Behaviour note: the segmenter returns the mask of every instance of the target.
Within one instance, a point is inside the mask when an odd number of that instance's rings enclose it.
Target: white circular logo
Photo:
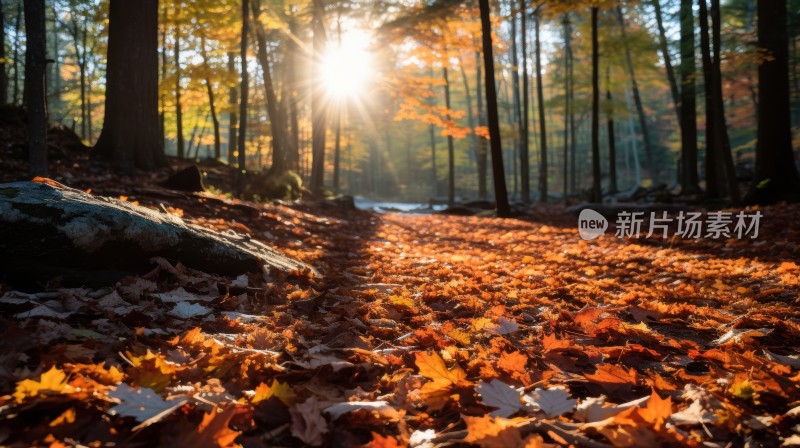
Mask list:
[[[608,227],[608,222],[606,218],[596,211],[587,208],[581,211],[578,220],[579,235],[584,240],[592,240],[604,234]]]

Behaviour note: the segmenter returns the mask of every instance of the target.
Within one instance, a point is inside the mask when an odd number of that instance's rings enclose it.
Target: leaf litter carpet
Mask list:
[[[127,198],[210,228],[243,232],[319,269],[322,280],[306,272],[257,274],[228,278],[191,270],[170,260],[154,259],[152,271],[100,289],[49,287],[27,294],[3,285],[0,297],[0,445],[14,446],[399,446],[426,447],[469,444],[482,447],[615,446],[792,446],[800,446],[800,329],[798,325],[800,208],[788,205],[765,208],[759,240],[616,239],[612,234],[587,243],[579,239],[574,220],[552,205],[525,219],[388,215],[318,206],[257,205],[212,195],[174,196],[165,207],[160,197],[143,194]]]

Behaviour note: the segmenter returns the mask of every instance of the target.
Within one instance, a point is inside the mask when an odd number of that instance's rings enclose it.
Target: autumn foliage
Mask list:
[[[555,207],[546,210],[548,218],[505,219],[391,215],[305,206],[257,205],[206,194],[173,200],[168,209],[199,225],[248,233],[321,270],[325,279],[316,281],[306,272],[224,278],[196,271],[163,259],[154,259],[152,271],[100,289],[51,287],[39,294],[4,288],[1,298],[3,336],[0,340],[0,444],[11,446],[111,445],[220,447],[229,446],[432,446],[456,443],[486,447],[591,446],[682,446],[770,441],[775,445],[798,443],[800,362],[794,350],[800,340],[797,306],[800,270],[796,262],[798,234],[798,206],[766,207],[760,240],[675,240],[603,238],[582,242],[571,218]],[[141,192],[127,198],[155,208],[164,199]],[[108,185],[97,190],[114,195]]]

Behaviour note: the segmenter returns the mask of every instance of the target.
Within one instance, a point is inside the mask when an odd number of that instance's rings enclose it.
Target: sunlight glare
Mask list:
[[[327,93],[338,100],[362,95],[368,85],[373,73],[372,58],[368,48],[371,40],[369,34],[361,30],[349,30],[342,37],[341,47],[337,43],[332,42],[322,61],[322,82]]]

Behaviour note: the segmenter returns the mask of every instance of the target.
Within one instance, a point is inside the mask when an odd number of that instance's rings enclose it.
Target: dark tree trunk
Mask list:
[[[300,159],[299,155],[300,151],[300,135],[298,113],[298,84],[297,80],[299,71],[298,68],[298,55],[300,50],[296,42],[291,38],[288,45],[287,63],[289,74],[287,82],[290,94],[288,98],[291,130],[291,142],[287,156],[287,161],[289,169],[300,171]],[[297,36],[298,32],[296,22],[292,16],[289,22],[289,28],[292,35]]]
[[[340,194],[340,172],[341,132],[342,110],[338,108],[336,112],[334,156],[333,179],[333,190],[335,194]]]
[[[246,139],[248,110],[249,88],[249,74],[247,64],[248,38],[249,6],[248,0],[242,0],[242,24],[240,54],[240,69],[241,79],[240,86],[241,96],[239,114],[238,138],[237,145],[238,159],[237,182],[237,194],[240,198],[243,193],[245,185],[246,163]]]
[[[772,58],[762,62],[758,69],[759,81],[758,101],[760,109],[758,120],[758,140],[756,150],[756,164],[755,177],[748,193],[747,202],[764,204],[783,200],[800,201],[800,181],[794,159],[791,136],[789,89],[789,66],[786,15],[787,17],[787,6],[785,1],[757,1],[758,21],[758,47],[767,51]]]
[[[597,21],[598,23],[598,7],[592,7],[591,12],[592,52],[592,113],[591,130],[592,152],[592,186],[591,201],[595,203],[602,203],[601,175],[599,141],[599,75],[598,71],[599,65],[598,36]]]
[[[733,160],[732,150],[727,130],[722,85],[721,60],[721,20],[719,0],[711,0],[711,14],[713,22],[712,33],[712,43],[714,54],[714,61],[712,75],[714,94],[714,101],[715,129],[720,146],[720,159],[725,172],[727,189],[733,203],[739,203],[741,198]]]
[[[81,40],[81,31],[79,28],[77,16],[73,16],[70,31],[75,49],[75,56],[79,71],[80,112],[81,122],[81,136],[85,141],[88,137],[87,126],[86,76],[86,59],[87,55],[86,53],[85,38]]]
[[[538,9],[535,13],[535,43],[536,47],[535,54],[535,63],[537,91],[537,100],[539,112],[540,152],[539,183],[539,202],[546,203],[548,199],[548,182],[547,137],[542,74],[541,53],[540,28],[540,20]]]
[[[704,92],[705,102],[705,168],[706,196],[713,199],[720,198],[724,190],[723,175],[719,172],[722,167],[719,155],[720,143],[717,139],[718,134],[715,129],[717,122],[714,116],[714,93],[713,66],[709,36],[707,5],[705,0],[698,0],[699,8],[700,37],[703,74],[705,86]]]
[[[279,108],[277,99],[273,83],[267,48],[267,43],[266,34],[261,24],[257,19],[260,12],[260,2],[256,0],[253,6],[255,28],[258,47],[258,59],[262,69],[266,99],[266,103],[268,115],[271,124],[272,136],[272,164],[271,171],[275,174],[280,174],[286,171],[285,159],[286,149],[285,121],[283,113]]]
[[[530,204],[529,142],[529,86],[527,62],[527,31],[526,16],[527,10],[525,4],[525,0],[519,0],[519,4],[521,17],[521,50],[522,62],[521,66],[522,72],[522,111],[520,131],[520,166],[522,191],[522,200],[525,205]]]
[[[681,42],[681,63],[680,67],[681,83],[681,178],[682,192],[691,194],[699,191],[699,179],[697,163],[696,95],[694,78],[696,74],[694,26],[694,18],[692,8],[692,0],[681,0],[680,16]]]
[[[158,126],[158,0],[127,1],[121,0],[112,0],[110,8],[105,111],[103,128],[94,150],[98,156],[111,160],[117,165],[126,169],[136,168],[144,170],[150,170],[168,165],[163,149]]]
[[[5,31],[5,17],[3,11],[3,4],[0,0],[0,106],[8,104],[8,78],[6,70]]]
[[[563,158],[564,162],[563,171],[563,191],[565,204],[568,200],[568,171],[569,149],[569,119],[571,107],[569,94],[571,89],[570,85],[569,70],[569,54],[571,35],[571,31],[569,28],[569,15],[565,14],[563,18],[563,27],[565,44],[564,59],[564,96],[565,100],[564,109],[564,143]]]
[[[176,6],[175,17],[175,37],[174,52],[175,72],[176,76],[175,85],[176,115],[177,137],[176,143],[177,151],[177,157],[182,160],[185,156],[185,144],[183,130],[183,117],[181,91],[181,80],[182,74],[180,62],[180,41],[181,37],[179,20],[180,18],[180,9]]]
[[[206,76],[205,81],[207,93],[209,100],[209,110],[212,120],[214,136],[214,159],[219,160],[221,156],[221,144],[220,125],[218,117],[213,87],[210,76]],[[206,70],[206,73],[210,73],[211,70],[208,61],[205,45],[205,37],[201,35],[201,53],[203,64]]]
[[[679,126],[681,125],[680,114],[680,95],[675,76],[672,64],[665,32],[660,4],[660,0],[652,0],[655,11],[655,16],[659,34],[659,44],[664,62],[672,96],[675,111]]]
[[[238,90],[236,85],[232,84],[229,89],[229,103],[228,122],[229,126],[228,135],[228,141],[227,160],[229,166],[233,166],[236,160],[234,155],[237,141],[237,117],[236,108],[238,104]],[[228,52],[228,71],[232,79],[235,79],[236,70],[235,65],[235,56],[234,52]]]
[[[19,83],[21,78],[20,74],[19,51],[21,40],[20,31],[22,14],[23,15],[21,1],[17,5],[17,14],[15,20],[15,40],[13,48],[13,63],[14,69],[13,92],[13,97],[12,99],[14,104],[20,104],[19,91]]]
[[[651,181],[655,184],[658,180],[657,169],[654,154],[654,149],[649,135],[647,121],[636,77],[630,49],[627,39],[627,33],[625,21],[621,7],[617,7],[617,15],[621,30],[625,50],[626,62],[633,92],[634,101],[639,119],[648,167],[650,174]]]
[[[614,194],[618,192],[616,162],[617,162],[615,138],[614,115],[614,106],[612,100],[612,96],[610,84],[610,66],[607,66],[606,78],[607,122],[608,145],[609,157],[609,193]]]
[[[159,86],[165,81],[167,74],[167,50],[166,46],[167,34],[168,8],[164,4],[163,6],[162,16],[161,47],[161,62]],[[159,114],[160,126],[160,130],[162,145],[166,146],[166,121],[165,117],[166,113],[166,99],[165,92],[162,88],[160,98],[160,109]]]
[[[46,66],[45,55],[46,45],[45,12],[44,0],[27,0],[24,2],[25,16],[26,48],[25,91],[27,95],[25,99],[28,131],[29,173],[31,177],[38,176],[46,177],[48,172],[47,161],[47,127],[45,81],[45,72]]]
[[[494,71],[491,25],[491,12],[488,0],[478,0],[479,5],[482,31],[482,43],[485,71],[485,85],[492,160],[493,175],[497,213],[498,217],[507,217],[511,215],[505,183],[500,132]]]
[[[436,158],[436,143],[435,126],[431,123],[429,126],[429,133],[431,149],[431,157],[432,169],[431,173],[432,177],[432,191],[431,193],[433,197],[438,197],[439,193],[439,189],[437,169]],[[432,94],[429,99],[429,106],[435,106],[435,94]],[[429,74],[430,78],[434,78],[433,66],[429,67]]]
[[[451,133],[448,133],[447,139],[448,145],[448,205],[452,207],[455,203],[455,167],[454,144],[454,139]],[[450,91],[450,86],[447,66],[443,67],[443,72],[445,96],[445,100],[447,112],[446,119],[448,123],[451,121],[451,117],[450,112],[451,108]]]
[[[488,196],[487,180],[488,174],[488,155],[487,140],[482,136],[478,136],[477,153],[478,177],[479,199],[486,199]],[[487,126],[486,117],[483,105],[484,96],[482,90],[483,83],[480,56],[478,52],[475,53],[476,75],[476,96],[478,120],[478,124],[481,128]]]
[[[325,140],[327,123],[327,110],[321,85],[312,85],[311,113],[312,117],[312,168],[310,188],[312,195],[319,198],[323,195],[325,161]],[[314,35],[313,42],[314,54],[318,57],[325,45],[326,37],[323,19],[324,13],[324,5],[322,0],[313,0],[313,15],[312,19]],[[314,60],[315,72],[319,71],[319,60]]]
[[[519,188],[517,169],[518,162],[516,158],[520,151],[522,128],[520,89],[519,68],[517,39],[518,41],[517,24],[516,15],[513,11],[513,2],[511,2],[512,13],[510,17],[511,23],[511,62],[512,68],[511,72],[512,84],[513,111],[512,120],[512,130],[515,126],[517,130],[517,137],[511,151],[510,158],[512,171],[513,187],[512,198],[516,198]]]

